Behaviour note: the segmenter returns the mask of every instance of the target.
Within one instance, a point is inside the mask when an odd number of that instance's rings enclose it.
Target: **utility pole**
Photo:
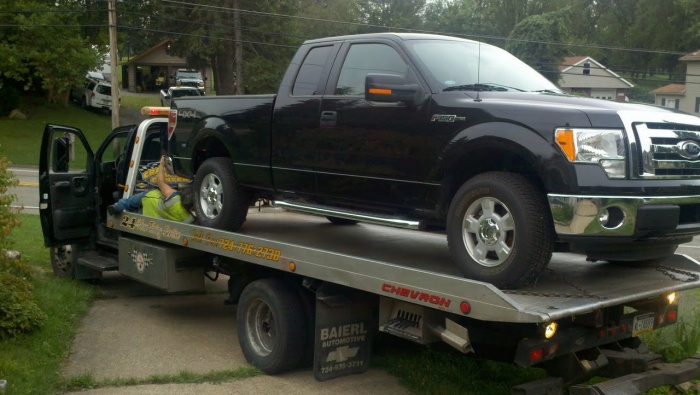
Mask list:
[[[116,0],[108,0],[109,24],[110,57],[111,61],[111,81],[112,103],[112,129],[119,127],[119,113],[120,113],[118,73],[117,42],[116,7]]]
[[[234,29],[235,51],[236,83],[237,82],[235,94],[239,95],[244,94],[243,87],[244,80],[243,69],[243,51],[241,39],[241,28],[240,11],[239,13],[240,5],[239,0],[233,0],[234,14]]]

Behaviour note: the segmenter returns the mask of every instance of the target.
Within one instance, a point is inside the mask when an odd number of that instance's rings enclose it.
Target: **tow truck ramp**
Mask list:
[[[369,349],[360,343],[330,348],[320,359],[319,322],[326,322],[325,340],[334,333],[347,332],[348,339],[360,338],[369,345],[364,325],[378,324],[381,330],[421,343],[440,339],[465,353],[472,352],[471,332],[455,321],[454,316],[502,326],[532,325],[544,329],[547,323],[576,321],[590,328],[600,328],[601,312],[613,309],[619,317],[616,326],[584,331],[572,328],[564,339],[548,350],[548,341],[523,339],[518,345],[514,363],[526,366],[556,348],[554,362],[553,372],[563,369],[577,380],[596,367],[608,366],[605,370],[618,379],[590,386],[571,386],[571,394],[639,393],[660,384],[678,383],[699,375],[697,358],[678,364],[660,364],[658,355],[647,352],[636,336],[651,329],[667,318],[675,322],[678,307],[657,309],[662,315],[622,313],[623,305],[643,309],[644,302],[656,306],[670,293],[700,287],[700,264],[690,257],[678,254],[656,265],[640,266],[613,265],[606,262],[587,262],[584,257],[571,254],[555,254],[546,271],[534,284],[517,290],[501,290],[490,284],[464,278],[452,264],[443,234],[410,231],[373,225],[336,226],[319,217],[293,213],[266,207],[259,211],[251,209],[242,230],[230,232],[153,218],[127,212],[106,218],[107,228],[120,232],[120,273],[173,292],[196,288],[200,282],[191,280],[193,274],[201,279],[205,260],[217,256],[301,276],[306,282],[320,282],[337,288],[316,290],[316,377],[320,380],[365,371],[369,364]],[[380,296],[379,317],[370,318],[367,311],[351,303],[334,305],[340,299],[334,289],[345,289],[348,301],[354,289]],[[560,393],[563,382],[550,378],[513,388],[513,393],[523,394]],[[159,260],[176,262],[150,279],[149,268]],[[612,346],[599,350],[600,338],[605,338]],[[348,315],[364,316],[365,321],[356,324]],[[324,305],[331,305],[327,316],[321,315]],[[584,348],[595,351],[592,355],[579,353]],[[355,356],[362,359],[358,362],[345,362]],[[335,363],[325,365],[318,360]],[[565,379],[563,385],[573,384]]]

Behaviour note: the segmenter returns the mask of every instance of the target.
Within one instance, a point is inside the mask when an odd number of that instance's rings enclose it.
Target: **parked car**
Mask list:
[[[175,80],[175,86],[179,87],[182,86],[186,86],[198,88],[204,95],[204,82],[206,78],[202,76],[201,72],[194,70],[179,69],[181,70],[177,70],[175,74],[170,77]]]
[[[84,108],[87,109],[93,108],[105,110],[108,114],[111,114],[112,106],[112,101],[111,84],[107,81],[103,79],[97,78],[96,73],[88,73],[82,87],[76,87],[70,90],[70,99],[79,104]]]
[[[197,88],[193,87],[184,86],[182,87],[172,87],[166,90],[161,90],[161,105],[164,106],[170,107],[172,100],[182,97],[191,96],[203,96],[203,92]]]

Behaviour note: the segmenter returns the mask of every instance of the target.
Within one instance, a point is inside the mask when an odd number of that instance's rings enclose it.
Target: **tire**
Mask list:
[[[450,206],[447,221],[447,236],[449,249],[453,260],[465,277],[472,279],[491,283],[500,289],[516,288],[532,282],[538,277],[551,259],[554,243],[554,234],[550,211],[542,193],[527,179],[517,174],[501,172],[488,172],[474,177],[465,183],[456,193]]]
[[[204,161],[197,171],[194,182],[194,206],[197,217],[197,222],[201,225],[218,229],[234,231],[238,230],[245,221],[250,200],[249,195],[236,181],[232,162],[227,158],[211,158]]]
[[[307,322],[303,304],[300,295],[287,283],[281,280],[273,279],[264,279],[251,282],[244,290],[239,300],[237,311],[237,329],[240,345],[244,355],[249,362],[267,374],[274,374],[293,369],[298,365],[304,355],[304,350],[307,344]]]
[[[337,217],[330,216],[326,216],[326,217],[332,224],[337,225],[354,225],[358,223],[360,221],[355,220]]]
[[[50,258],[53,271],[56,276],[60,278],[75,278],[75,270],[77,258],[75,252],[76,248],[72,245],[61,245],[63,246],[52,247],[50,251],[51,256]]]

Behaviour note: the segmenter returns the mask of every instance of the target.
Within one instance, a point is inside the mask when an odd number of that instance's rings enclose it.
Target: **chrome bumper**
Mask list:
[[[632,236],[637,229],[638,215],[640,208],[649,206],[666,207],[694,204],[700,204],[700,196],[678,196],[630,197],[608,196],[584,196],[548,194],[548,199],[556,233],[560,235],[587,235],[610,236]],[[670,230],[667,223],[661,230]]]

